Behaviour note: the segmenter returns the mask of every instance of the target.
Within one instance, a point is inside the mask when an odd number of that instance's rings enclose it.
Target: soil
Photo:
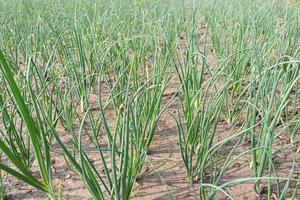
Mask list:
[[[187,180],[185,170],[181,158],[176,125],[175,121],[168,112],[176,114],[178,110],[175,102],[161,118],[148,155],[141,174],[136,183],[132,195],[132,199],[137,200],[153,200],[176,199],[184,199],[188,200],[199,199],[199,183],[191,183]],[[52,159],[53,166],[54,184],[60,184],[63,189],[63,199],[81,200],[92,199],[89,193],[80,180],[69,168],[65,161],[57,144],[52,149],[54,155]],[[34,189],[17,180],[11,176],[7,176],[5,181],[6,185],[6,199],[21,199],[25,200],[34,199],[48,199],[47,197]],[[225,183],[231,180],[246,178],[251,176],[250,159],[249,154],[244,154],[234,161],[223,176],[222,182]],[[249,200],[264,199],[263,196],[259,197],[255,194],[253,182],[246,182],[227,189],[226,191],[236,200]],[[288,175],[292,165],[293,155],[288,151],[283,152],[279,152],[276,156],[277,173],[286,177]],[[233,134],[239,128],[238,124],[234,129],[224,119],[218,126],[216,137],[216,141],[220,141],[221,139]],[[174,75],[164,96],[164,103],[168,101],[180,88],[180,83],[177,77]],[[207,62],[213,69],[217,67],[217,61],[213,49],[208,51],[208,57]],[[221,154],[225,158],[237,141],[236,139],[231,139],[223,148]],[[245,142],[239,144],[234,154],[238,155],[244,152],[250,148],[249,143]],[[70,138],[62,128],[60,132],[65,143],[70,144]],[[182,36],[180,41],[181,47],[178,52],[183,52],[186,48],[185,36]],[[203,39],[205,32],[205,27],[201,27],[199,37]],[[217,199],[229,199],[223,194],[219,193]],[[38,169],[34,166],[33,170],[36,174]],[[297,179],[297,172],[292,175]],[[203,43],[199,42],[200,47],[203,48]],[[277,141],[279,147],[282,140]],[[274,199],[278,198],[274,193]]]

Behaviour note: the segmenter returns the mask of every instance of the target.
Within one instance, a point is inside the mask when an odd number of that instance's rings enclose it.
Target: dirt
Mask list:
[[[175,114],[179,111],[175,102],[161,118],[158,125],[157,132],[154,138],[145,162],[142,172],[135,185],[132,195],[132,199],[139,200],[187,199],[188,200],[199,199],[199,183],[190,183],[186,177],[186,172],[181,159],[177,130],[175,121],[168,112]],[[53,154],[52,161],[53,167],[54,185],[63,187],[63,199],[81,200],[93,199],[76,174],[71,171],[65,161],[57,144],[52,148]],[[47,197],[34,189],[17,180],[11,176],[8,176],[5,181],[6,185],[6,199],[21,199],[25,200],[34,199],[48,199]],[[244,154],[235,160],[222,177],[222,184],[232,180],[250,177],[252,172],[250,168],[250,158],[249,154]],[[262,197],[258,198],[254,191],[254,182],[245,182],[229,188],[226,190],[235,200],[250,200],[265,199]],[[289,151],[279,153],[275,156],[278,173],[286,177],[291,168],[293,157]],[[233,128],[223,120],[219,125],[217,130],[216,139],[218,141],[233,134],[239,127]],[[180,83],[177,77],[174,75],[164,96],[164,104],[180,89]],[[221,154],[225,158],[237,141],[233,139],[223,146]],[[245,142],[239,144],[233,155],[237,156],[241,154],[250,148],[249,143]],[[212,49],[208,51],[208,63],[213,69],[217,67],[217,60]],[[70,145],[70,138],[61,127],[58,127],[64,142]],[[185,37],[181,36],[179,52],[184,52],[186,45]],[[205,32],[205,27],[201,27],[199,37],[203,40]],[[225,194],[218,193],[218,199],[228,199]],[[37,169],[35,165],[32,170],[37,174]],[[200,47],[204,44],[200,42]],[[298,178],[296,173],[295,178]]]

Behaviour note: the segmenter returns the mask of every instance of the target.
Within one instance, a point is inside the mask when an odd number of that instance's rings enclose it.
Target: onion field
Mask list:
[[[0,0],[0,200],[43,199],[60,200],[64,199],[129,200],[197,199],[204,200],[300,200],[300,2],[293,0],[44,0]]]

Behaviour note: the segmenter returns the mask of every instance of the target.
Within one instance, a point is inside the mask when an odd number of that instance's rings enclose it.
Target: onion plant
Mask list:
[[[52,182],[50,152],[48,140],[47,133],[37,128],[37,124],[35,123],[20,91],[13,77],[12,72],[8,63],[1,50],[0,52],[1,70],[2,74],[13,97],[13,101],[15,106],[23,121],[26,126],[26,131],[28,135],[28,139],[31,141],[37,162],[38,162],[39,172],[42,180],[39,180],[33,176],[28,167],[26,161],[25,163],[23,159],[19,159],[20,154],[17,150],[24,150],[12,148],[14,141],[7,142],[3,139],[0,140],[0,144],[1,150],[9,159],[12,163],[16,169],[13,168],[8,165],[1,163],[0,168],[4,171],[29,184],[41,191],[47,193],[51,199],[55,199],[55,195],[52,186]],[[9,123],[10,120],[6,111],[4,111],[4,116]],[[16,143],[22,143],[22,138],[14,138],[16,141]],[[12,130],[16,129],[14,124],[10,123]],[[38,120],[42,120],[39,117]],[[28,152],[31,149],[27,149]]]
[[[217,127],[224,102],[225,96],[224,90],[216,87],[220,77],[221,71],[216,69],[214,73],[212,73],[213,69],[207,63],[207,29],[201,38],[198,37],[197,18],[196,20],[197,13],[195,10],[188,21],[190,29],[187,30],[187,48],[183,52],[179,52],[178,63],[175,67],[181,84],[182,95],[179,98],[179,114],[176,118],[179,136],[179,141],[182,160],[187,171],[187,175],[190,180],[191,181],[199,179],[204,182],[204,174],[206,169],[209,165],[210,155],[206,156],[213,144]],[[180,113],[182,113],[184,117],[181,119]],[[199,43],[204,45],[200,47]]]

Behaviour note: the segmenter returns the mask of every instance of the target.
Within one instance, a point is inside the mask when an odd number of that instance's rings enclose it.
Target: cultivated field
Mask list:
[[[275,200],[300,200],[300,87],[300,2],[283,0],[0,0],[0,199],[64,199],[77,200],[94,199],[133,200],[193,199],[208,200],[219,199],[256,200],[262,199]]]

